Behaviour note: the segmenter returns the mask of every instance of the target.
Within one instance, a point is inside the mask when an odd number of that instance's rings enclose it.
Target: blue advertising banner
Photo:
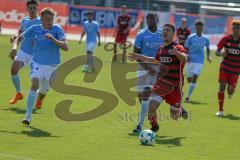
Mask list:
[[[117,25],[116,19],[120,14],[121,13],[119,10],[109,9],[97,9],[87,8],[82,8],[71,6],[69,8],[69,24],[72,25],[82,25],[87,18],[87,14],[86,13],[90,10],[94,12],[95,20],[99,23],[100,27],[105,28],[115,28]],[[132,27],[136,23],[138,14],[138,11],[136,11],[130,10],[129,13],[131,15],[132,21]]]

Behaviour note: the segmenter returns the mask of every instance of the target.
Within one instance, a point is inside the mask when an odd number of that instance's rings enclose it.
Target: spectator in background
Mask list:
[[[182,18],[181,21],[181,28],[180,26],[177,30],[177,38],[178,44],[185,46],[184,45],[186,40],[191,33],[190,29],[187,27],[187,22],[186,18]]]

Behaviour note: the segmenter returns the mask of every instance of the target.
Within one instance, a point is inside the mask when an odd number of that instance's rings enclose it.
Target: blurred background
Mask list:
[[[211,46],[215,47],[222,35],[231,33],[231,21],[240,15],[240,0],[213,0],[209,1],[199,0],[125,0],[39,0],[39,11],[46,6],[50,6],[55,10],[56,14],[55,22],[60,24],[64,29],[67,34],[67,37],[72,40],[79,40],[80,34],[82,30],[82,25],[86,18],[86,12],[90,10],[94,11],[95,15],[95,20],[97,20],[101,28],[101,34],[105,42],[109,41],[113,41],[113,32],[116,26],[116,21],[117,17],[120,13],[120,7],[125,4],[128,8],[128,11],[132,18],[132,27],[130,35],[130,40],[133,40],[136,34],[145,24],[144,18],[148,12],[152,12],[156,13],[160,19],[159,26],[163,25],[165,23],[174,23],[178,28],[181,23],[181,18],[186,18],[188,26],[194,33],[194,20],[201,18],[205,23],[205,32],[209,37],[211,42]],[[15,33],[19,26],[22,18],[27,14],[25,0],[0,0],[0,19],[2,26],[2,34],[11,34]]]

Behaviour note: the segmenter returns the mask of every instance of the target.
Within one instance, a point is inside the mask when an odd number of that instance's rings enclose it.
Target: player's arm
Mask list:
[[[161,62],[153,57],[149,57],[136,53],[129,53],[128,55],[128,59],[131,61],[135,61],[133,60],[138,61],[139,61],[147,63],[157,64],[161,64],[159,63]]]
[[[47,33],[46,35],[45,33],[45,38],[46,38],[50,39],[53,43],[63,50],[66,51],[68,51],[68,45],[66,39],[64,38],[60,40],[59,40],[55,38],[49,33]]]
[[[126,33],[130,31],[132,22],[131,18],[130,18],[127,29],[124,31]]]
[[[80,45],[85,34],[85,31],[83,29],[79,42]]]
[[[23,33],[23,21],[22,21],[19,29],[17,33],[10,37],[10,43],[13,43],[14,41],[19,35]],[[20,44],[20,41],[19,42]]]
[[[227,53],[226,51],[222,52],[222,48],[223,50],[225,43],[226,45],[226,37],[225,37],[221,39],[217,46],[217,50],[215,51],[215,55],[219,57],[224,57],[228,54]]]
[[[14,60],[15,56],[16,56],[17,52],[18,45],[23,38],[23,34],[21,34],[17,36],[12,43],[13,43],[12,49],[9,55],[9,57],[12,59],[10,60]]]
[[[113,36],[114,37],[115,37],[119,29],[119,18],[118,16],[117,22],[117,26],[114,31]]]
[[[189,59],[188,58],[186,53],[187,52],[181,49],[179,49],[175,47],[173,49],[173,53],[180,61],[185,62]]]
[[[210,62],[210,64],[212,60],[210,54],[210,48],[208,48],[210,47],[206,48],[207,58],[208,62]]]
[[[102,45],[101,44],[101,37],[99,32],[97,32],[98,40],[98,46]]]

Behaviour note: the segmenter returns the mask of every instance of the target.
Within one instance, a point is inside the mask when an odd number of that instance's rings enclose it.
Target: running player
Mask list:
[[[181,28],[180,26],[177,30],[177,38],[178,44],[185,46],[184,45],[186,40],[191,33],[190,29],[187,27],[187,20],[186,18],[182,18],[181,21]]]
[[[224,93],[227,87],[228,98],[230,98],[233,96],[238,80],[238,79],[240,72],[240,24],[240,20],[234,20],[232,23],[232,33],[233,34],[224,36],[220,41],[217,46],[216,54],[217,56],[221,56],[223,57],[223,61],[222,61],[220,66],[219,81],[218,101],[219,103],[219,111],[215,114],[218,116],[223,116],[223,107],[224,103],[225,93]],[[224,48],[224,52],[220,51]]]
[[[13,61],[11,69],[11,76],[12,82],[17,92],[15,96],[11,99],[9,103],[11,104],[15,104],[19,100],[23,99],[23,95],[21,91],[20,80],[20,78],[18,74],[19,70],[24,66],[31,63],[29,62],[31,61],[33,54],[34,41],[30,38],[26,38],[21,42],[21,46],[17,53],[17,48],[13,48],[9,56]],[[29,16],[23,18],[22,23],[21,21],[21,26],[17,34],[11,37],[10,42],[13,42],[16,37],[33,25],[37,24],[41,24],[41,21],[37,14],[38,10],[38,4],[36,0],[29,0],[31,1],[27,1],[27,8]]]
[[[117,19],[117,27],[114,33],[115,41],[114,50],[114,54],[112,59],[112,63],[113,62],[117,61],[117,50],[118,44],[123,44],[123,53],[122,62],[125,63],[126,50],[125,43],[127,41],[127,37],[128,37],[131,25],[131,17],[127,12],[127,7],[128,6],[124,5],[122,7],[122,13]]]
[[[18,36],[14,42],[16,48],[16,46],[18,39],[32,38],[35,42],[34,53],[30,68],[31,69],[30,74],[32,84],[28,95],[27,102],[27,108],[26,115],[22,122],[24,124],[28,126],[30,124],[32,117],[32,109],[37,97],[37,92],[38,88],[41,94],[45,96],[49,89],[49,83],[54,77],[54,72],[56,68],[60,62],[60,49],[67,51],[68,47],[65,37],[65,35],[61,27],[57,24],[53,24],[54,16],[54,11],[50,8],[44,8],[41,12],[41,17],[42,25],[35,25],[31,27]]]
[[[185,102],[188,103],[190,102],[190,97],[193,91],[196,86],[196,83],[199,76],[203,67],[204,61],[204,47],[206,47],[207,58],[208,62],[211,62],[210,50],[209,46],[209,41],[208,37],[203,34],[204,23],[200,20],[196,20],[195,25],[195,29],[196,33],[191,34],[187,39],[185,44],[185,48],[188,50],[188,54],[189,58],[187,64],[186,63],[186,68],[187,80],[189,84],[186,99],[185,97]]]
[[[97,43],[97,36],[98,38],[98,46],[100,46],[101,42],[100,43],[100,38],[99,27],[98,22],[93,20],[94,16],[94,13],[91,11],[90,10],[87,14],[87,16],[88,20],[84,22],[83,29],[79,43],[80,45],[85,33],[87,36],[86,41],[87,59],[87,64],[83,66],[83,72],[93,72],[95,71],[93,59],[93,53]]]
[[[136,53],[147,56],[151,57],[155,57],[157,51],[161,44],[163,44],[162,35],[162,29],[158,27],[157,28],[158,20],[157,15],[150,13],[146,16],[147,25],[148,26],[139,31],[135,40],[134,49],[134,53]],[[134,133],[139,133],[141,130],[145,119],[148,112],[148,105],[149,99],[148,94],[151,90],[152,85],[155,84],[156,80],[148,72],[150,68],[150,67],[154,67],[145,63],[141,63],[139,60],[138,73],[138,80],[137,85],[139,101],[140,101],[141,107],[139,115],[139,120],[136,129],[133,130]]]
[[[128,58],[131,60],[140,60],[144,62],[156,64],[163,65],[167,66],[169,70],[164,76],[158,79],[157,83],[153,86],[151,95],[149,103],[149,118],[152,128],[150,129],[156,132],[160,129],[157,121],[157,109],[161,103],[165,100],[170,106],[170,111],[172,119],[178,119],[182,114],[182,98],[183,76],[183,70],[184,64],[187,60],[186,51],[182,45],[176,45],[173,40],[174,35],[175,31],[175,26],[171,24],[164,24],[163,27],[163,33],[162,35],[164,43],[159,49],[155,57],[155,58],[145,56],[140,54],[134,53],[129,54]],[[167,93],[158,95],[161,91],[163,84],[167,84],[172,86],[172,90]],[[186,110],[184,114],[187,114]]]

